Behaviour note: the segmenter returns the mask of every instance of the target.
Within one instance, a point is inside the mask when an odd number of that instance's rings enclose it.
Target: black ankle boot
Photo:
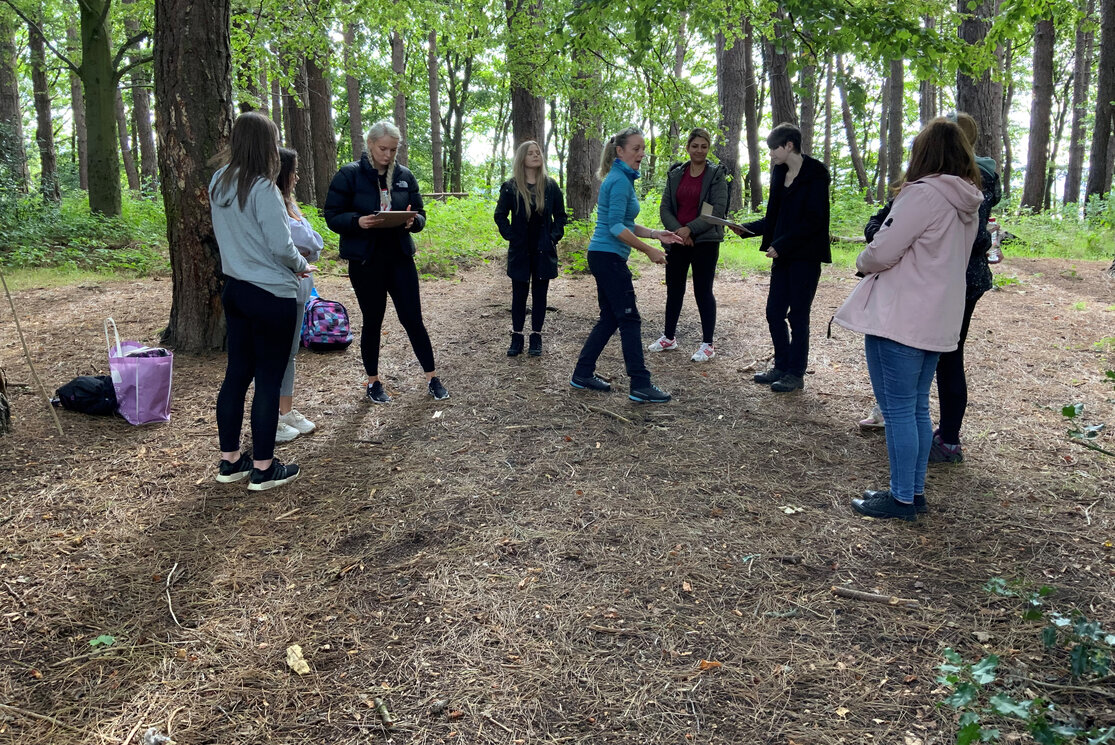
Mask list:
[[[512,332],[510,345],[507,351],[507,356],[512,357],[518,356],[522,353],[524,345],[524,337],[522,333]]]
[[[541,333],[537,332],[530,333],[528,355],[536,357],[542,355],[542,338]]]

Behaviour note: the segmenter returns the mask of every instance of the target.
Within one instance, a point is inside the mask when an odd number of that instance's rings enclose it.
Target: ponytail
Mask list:
[[[599,168],[599,176],[602,180],[607,176],[616,158],[616,152],[618,147],[625,147],[629,138],[633,135],[643,135],[642,131],[636,127],[631,126],[609,138],[602,150]]]

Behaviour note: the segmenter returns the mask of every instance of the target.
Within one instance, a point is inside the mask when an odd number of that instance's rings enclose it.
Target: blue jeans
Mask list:
[[[600,315],[581,351],[573,375],[583,379],[591,378],[595,371],[597,359],[616,330],[620,332],[622,350],[632,390],[650,384],[650,374],[645,365],[641,335],[641,318],[638,312],[632,278],[626,259],[615,253],[589,250],[587,254],[589,267],[596,281]]]
[[[940,354],[914,348],[882,337],[867,335],[865,339],[865,354],[873,390],[886,422],[886,440],[890,469],[890,491],[899,502],[912,503],[915,494],[924,494],[927,465],[933,434],[929,410],[929,393]]]

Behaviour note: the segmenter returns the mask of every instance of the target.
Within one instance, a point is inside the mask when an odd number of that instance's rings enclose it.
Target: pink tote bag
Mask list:
[[[117,395],[118,411],[125,420],[134,425],[169,421],[173,372],[173,354],[168,350],[161,348],[149,348],[139,342],[126,340],[121,343],[114,319],[108,318],[105,322],[105,335],[108,348],[110,374]],[[108,338],[111,324],[113,339]]]

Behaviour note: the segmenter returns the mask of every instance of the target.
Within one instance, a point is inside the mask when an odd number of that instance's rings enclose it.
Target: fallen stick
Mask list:
[[[614,419],[628,424],[632,423],[631,420],[621,415],[603,408],[587,404],[581,404],[588,411],[605,415]]]
[[[386,703],[383,699],[377,697],[373,699],[374,708],[374,712],[382,722],[385,727],[390,728],[394,727],[395,721]]]
[[[644,632],[633,629],[615,628],[591,624],[586,627],[592,631],[600,633],[605,633],[623,636],[643,636]]]
[[[919,607],[919,601],[915,599],[900,598],[895,596],[889,596],[841,587],[834,586],[830,589],[834,595],[845,598],[864,601],[911,608]]]
[[[180,627],[181,626],[174,612],[169,588],[174,574],[178,567],[178,563],[176,562],[166,577],[165,594],[170,614],[175,624]]]
[[[14,301],[8,288],[2,272],[0,272],[0,281],[12,311],[14,324],[33,379],[37,383],[53,419],[59,435],[63,435],[61,424],[47,391],[36,371],[20,324]]]

